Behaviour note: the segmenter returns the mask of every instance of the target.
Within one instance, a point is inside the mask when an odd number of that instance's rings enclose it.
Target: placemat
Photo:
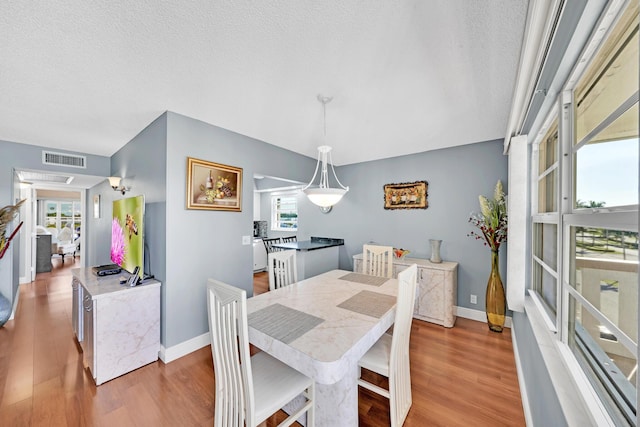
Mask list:
[[[393,296],[365,290],[356,294],[338,305],[338,307],[352,311],[369,316],[379,318],[387,312],[396,302],[396,297]]]
[[[248,321],[249,325],[262,332],[278,340],[288,344],[312,329],[324,321],[324,319],[275,303],[248,315]]]
[[[343,280],[365,284],[375,286],[380,286],[385,283],[389,279],[385,277],[374,276],[365,274],[357,273],[349,273],[339,278]]]

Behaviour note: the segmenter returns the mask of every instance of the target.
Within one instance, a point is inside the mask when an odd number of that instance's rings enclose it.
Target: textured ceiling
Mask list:
[[[336,1],[287,0],[125,1],[94,2],[78,1],[1,2],[0,10],[0,139],[106,156],[112,155],[166,109],[316,158],[316,147],[324,142],[334,147],[333,158],[337,165],[352,163],[501,138],[505,135],[526,18],[527,1],[422,0]],[[322,106],[316,99],[318,93],[335,97],[327,106],[327,134],[324,140]]]

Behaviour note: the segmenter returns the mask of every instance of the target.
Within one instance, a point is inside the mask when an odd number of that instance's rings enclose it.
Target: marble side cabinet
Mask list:
[[[397,278],[398,273],[409,267],[413,263],[417,264],[418,271],[416,297],[413,317],[447,327],[453,327],[455,322],[455,306],[457,299],[457,271],[458,263],[452,262],[433,263],[429,260],[416,258],[393,259],[393,277]],[[363,260],[362,254],[353,255],[353,272],[363,272],[362,264]]]
[[[73,276],[74,298],[81,299],[73,303],[74,309],[78,310],[74,319],[74,330],[82,348],[84,365],[89,369],[97,385],[98,385],[157,360],[160,347],[160,291],[161,283],[155,280],[149,280],[135,287],[130,287],[120,284],[120,275],[97,277],[90,268],[72,269]],[[80,291],[76,292],[76,286],[82,287]]]

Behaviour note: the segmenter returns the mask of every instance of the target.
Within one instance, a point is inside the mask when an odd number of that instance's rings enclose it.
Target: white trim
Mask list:
[[[206,333],[183,342],[169,348],[162,346],[159,352],[160,359],[166,364],[171,362],[211,344],[209,331]],[[454,306],[454,309],[457,316],[486,323],[486,315],[484,311]],[[505,319],[505,327],[510,328],[512,327],[512,319],[508,315]]]
[[[521,397],[526,426],[534,426],[534,425],[531,413],[531,408],[529,403],[529,399],[526,386],[525,377],[520,360],[519,350],[516,338],[515,333],[512,333],[511,335],[513,351],[515,360],[517,375]]]
[[[571,351],[566,345],[558,340],[555,333],[548,329],[544,320],[544,312],[540,312],[530,296],[525,299],[525,311],[549,377],[565,417],[566,424],[570,426],[610,426],[614,425],[582,371]],[[512,335],[517,335],[518,329],[512,329]]]
[[[578,364],[569,347],[560,341],[556,341],[557,345],[557,349],[560,354],[567,369],[575,382],[580,394],[584,400],[586,405],[590,410],[590,414],[595,420],[595,425],[603,427],[608,426],[613,427],[615,424],[609,415],[600,398],[591,385],[583,370]]]
[[[557,333],[557,328],[553,320],[549,318],[541,300],[538,294],[533,290],[529,288],[529,295],[539,311],[544,322],[549,330],[554,333]]]
[[[528,209],[529,203],[529,160],[527,134],[511,138],[508,154],[508,209],[509,225],[507,233],[507,242],[519,242],[507,245],[507,276],[509,280],[506,297],[509,309],[516,311],[524,311],[525,285],[527,281],[527,253],[529,242],[527,230],[529,219]]]
[[[169,348],[161,347],[159,354],[160,359],[166,364],[171,362],[211,344],[209,331],[206,333],[183,342]]]
[[[504,153],[509,152],[512,136],[517,133],[524,123],[534,92],[536,81],[535,76],[543,66],[546,59],[544,58],[547,42],[551,39],[554,19],[562,2],[557,0],[534,0],[529,2],[525,32],[523,39],[522,48],[515,88],[512,100],[509,119],[504,144]]]
[[[20,292],[20,287],[18,287],[18,291],[15,296],[14,298],[14,302],[12,308],[12,310],[10,316],[8,320],[13,320],[17,309]]]
[[[486,313],[485,311],[467,308],[465,307],[454,306],[455,314],[458,317],[464,318],[485,323],[487,322]],[[512,318],[509,316],[505,316],[505,323],[504,327],[508,328],[512,328]]]

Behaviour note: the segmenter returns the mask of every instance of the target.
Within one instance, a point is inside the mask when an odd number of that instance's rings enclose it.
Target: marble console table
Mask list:
[[[337,269],[339,265],[339,246],[344,246],[344,240],[335,238],[312,237],[307,241],[302,241],[274,244],[272,247],[287,250],[294,250],[298,251],[296,255],[297,260],[298,280],[302,280],[332,270]]]
[[[74,314],[74,329],[82,348],[84,365],[90,370],[97,386],[98,385],[157,360],[160,347],[160,291],[161,283],[152,279],[134,287],[119,284],[122,274],[100,277],[94,274],[90,268],[72,269],[73,278],[74,298],[79,299],[73,302]]]
[[[393,258],[393,277],[397,279],[397,274],[407,268],[413,263],[417,264],[418,271],[416,300],[414,310],[414,318],[431,322],[447,327],[453,327],[455,322],[455,306],[457,302],[457,269],[458,263],[452,262],[433,263],[427,259],[411,258],[406,257],[401,259]],[[354,272],[362,272],[362,254],[353,255],[354,267]]]

